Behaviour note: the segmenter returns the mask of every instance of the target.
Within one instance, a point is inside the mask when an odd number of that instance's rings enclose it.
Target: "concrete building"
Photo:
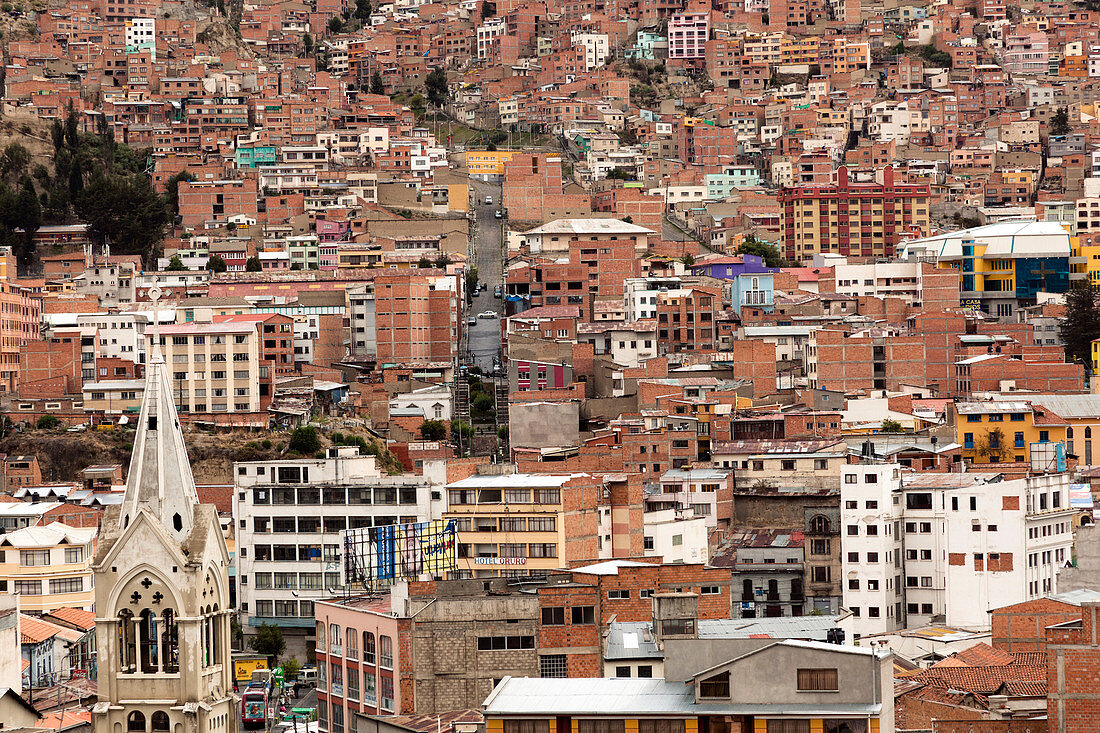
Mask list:
[[[281,627],[291,652],[304,659],[314,651],[314,603],[341,586],[342,530],[426,521],[437,517],[442,503],[433,499],[433,484],[423,476],[386,476],[379,469],[373,456],[359,455],[359,447],[333,447],[323,459],[244,462],[235,464],[233,509],[236,527],[238,587],[242,625],[249,636],[264,622]]]
[[[374,300],[376,356],[380,362],[412,363],[423,362],[451,362],[457,355],[462,313],[461,300],[462,296],[460,277],[438,273],[424,275],[414,270],[403,272],[388,271],[374,278]],[[355,341],[364,340],[363,347],[356,343],[355,347],[369,354],[369,337],[367,331],[362,332],[363,338],[359,339],[357,330]],[[367,310],[353,310],[353,315],[360,313],[367,316]]]
[[[94,594],[91,565],[96,529],[71,527],[58,521],[44,526],[27,527],[0,535],[0,591],[20,595],[20,610],[31,613],[42,613],[68,607],[91,611],[94,605]]]
[[[891,257],[902,239],[928,233],[930,224],[930,193],[927,185],[895,182],[895,170],[889,166],[879,171],[880,181],[873,182],[851,181],[847,169],[843,167],[836,170],[836,183],[799,186],[781,189],[777,199],[783,208],[783,228],[782,245],[786,259],[796,262],[809,262],[817,253],[836,252],[846,256]]]

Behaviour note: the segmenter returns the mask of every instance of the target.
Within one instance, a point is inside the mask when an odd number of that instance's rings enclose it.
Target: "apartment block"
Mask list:
[[[848,170],[842,167],[837,170],[835,183],[785,188],[780,191],[778,200],[783,209],[783,231],[782,244],[786,258],[797,263],[812,260],[814,254],[832,252],[851,257],[892,257],[902,238],[927,234],[930,224],[930,193],[927,184],[895,183],[895,171],[891,166],[880,170],[881,182],[859,182],[850,180]]]

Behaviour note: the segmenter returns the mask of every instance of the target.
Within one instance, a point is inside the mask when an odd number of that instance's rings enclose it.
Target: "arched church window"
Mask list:
[[[119,656],[118,661],[119,673],[132,673],[136,671],[136,656],[134,614],[128,609],[124,609],[117,614],[119,619],[118,628],[118,648]]]
[[[130,733],[145,733],[146,729],[146,720],[144,714],[139,711],[132,711],[127,718],[127,731]]]
[[[163,711],[155,711],[151,717],[151,730],[155,733],[170,731],[170,722],[168,714]]]
[[[163,659],[163,671],[167,673],[179,673],[178,628],[173,609],[164,609],[161,615],[162,619],[161,628],[161,652]]]
[[[222,642],[218,620],[218,613],[219,609],[217,604],[213,605],[212,614],[208,619],[210,626],[211,647],[212,651],[211,656],[211,664],[220,664],[222,655]]]
[[[138,640],[140,659],[141,673],[159,673],[159,640],[156,613],[150,609],[145,609],[141,613],[138,625]]]

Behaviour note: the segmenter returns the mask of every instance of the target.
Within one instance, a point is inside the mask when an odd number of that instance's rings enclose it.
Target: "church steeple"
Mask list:
[[[146,371],[145,390],[130,463],[125,495],[120,516],[120,529],[124,529],[136,516],[140,508],[144,507],[160,520],[161,524],[180,541],[191,532],[193,507],[199,502],[173,397],[171,384],[159,342],[159,317],[156,300],[162,295],[158,287],[149,290],[154,304],[154,338]]]

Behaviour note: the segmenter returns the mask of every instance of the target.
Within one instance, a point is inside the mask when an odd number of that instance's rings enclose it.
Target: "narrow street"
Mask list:
[[[502,209],[502,186],[497,183],[483,183],[471,180],[471,187],[473,192],[476,230],[475,237],[475,261],[471,264],[478,268],[480,282],[486,287],[467,309],[467,319],[475,318],[474,326],[467,325],[469,336],[467,344],[468,354],[481,369],[487,371],[492,369],[495,358],[499,356],[501,347],[500,316],[503,312],[503,300],[494,297],[494,288],[502,285],[502,241],[503,219],[495,219],[495,212]],[[478,318],[479,313],[495,312],[497,316],[493,318]],[[484,204],[486,196],[492,197],[492,204]]]

